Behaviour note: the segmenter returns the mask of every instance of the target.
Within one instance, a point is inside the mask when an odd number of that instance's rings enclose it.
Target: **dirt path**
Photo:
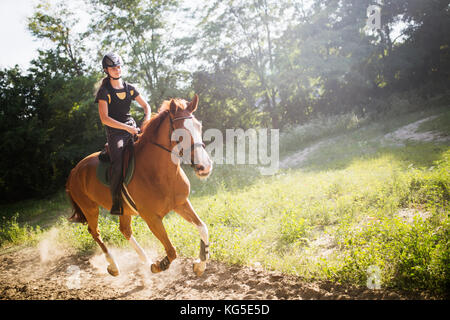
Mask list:
[[[430,131],[426,132],[417,132],[418,128],[422,123],[430,121],[438,117],[440,115],[434,115],[436,116],[431,116],[409,124],[402,127],[398,129],[393,132],[389,133],[384,136],[385,139],[396,141],[404,141],[408,140],[415,141],[420,141],[431,142],[429,141],[444,142],[449,141],[450,137],[446,136],[440,136],[439,132]]]
[[[425,122],[430,121],[440,116],[438,115],[434,115],[420,120],[401,127],[387,134],[373,138],[374,141],[381,141],[385,145],[404,146],[404,141],[421,141],[428,142],[432,141],[437,142],[450,142],[450,136],[442,136],[441,133],[432,131],[424,132],[417,132],[420,125]],[[310,157],[314,153],[321,149],[332,145],[336,142],[346,137],[345,133],[336,137],[328,138],[315,143],[291,155],[286,157],[280,161],[280,168],[287,169],[285,168],[301,167]]]
[[[65,250],[56,250],[44,252],[38,248],[26,248],[13,252],[0,255],[0,299],[40,300],[45,299],[84,299],[88,300],[107,299],[126,299],[217,300],[228,299],[232,300],[281,299],[408,299],[426,299],[426,296],[406,296],[402,294],[383,290],[373,290],[335,285],[325,282],[306,282],[297,277],[250,267],[230,266],[214,261],[210,262],[204,275],[199,278],[192,273],[192,263],[190,259],[180,258],[174,261],[169,270],[158,274],[151,274],[149,268],[141,264],[134,250],[112,249],[122,273],[117,277],[111,277],[106,270],[107,264],[103,255],[99,254],[84,256]],[[156,258],[149,249],[145,249],[150,258]]]

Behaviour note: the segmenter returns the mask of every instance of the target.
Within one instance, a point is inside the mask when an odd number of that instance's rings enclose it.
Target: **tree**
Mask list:
[[[448,83],[450,31],[450,6],[448,0],[435,0],[431,1],[409,0],[398,1],[388,0],[383,7],[385,28],[380,32],[381,38],[386,39],[383,43],[387,53],[383,58],[383,71],[394,85],[393,90],[408,90],[428,82],[433,82],[433,91],[446,89]],[[404,25],[401,34],[392,40],[390,34],[390,26],[398,20]],[[403,39],[402,43],[396,43],[398,38]]]
[[[150,1],[128,0],[121,1],[103,0],[89,0],[92,7],[92,15],[94,19],[91,24],[89,34],[98,38],[104,51],[117,51],[124,57],[130,72],[130,78],[143,83],[145,88],[150,94],[149,100],[156,110],[164,99],[175,96],[180,92],[176,90],[178,81],[187,77],[186,73],[177,69],[186,59],[187,46],[191,43],[189,39],[179,39],[175,36],[169,37],[165,36],[170,32],[165,18],[171,10],[176,10],[178,2],[174,0],[160,0]]]
[[[39,57],[31,62],[31,66],[26,73],[19,72],[18,67],[2,71],[0,75],[0,88],[2,93],[0,97],[0,125],[5,136],[1,143],[2,150],[8,150],[8,157],[4,157],[0,162],[3,169],[0,178],[1,201],[8,201],[49,194],[63,186],[70,171],[81,158],[92,152],[99,150],[104,143],[104,136],[97,110],[94,105],[94,84],[100,75],[89,72],[82,58],[83,49],[82,44],[76,41],[81,39],[79,35],[73,32],[74,22],[70,20],[71,13],[61,4],[48,11],[49,7],[45,3],[37,6],[33,16],[29,18],[29,29],[36,37],[48,39],[53,47],[47,50],[39,50]]]
[[[198,109],[196,116],[202,120],[204,128],[215,128],[223,130],[230,128],[254,128],[263,125],[270,125],[270,119],[266,117],[262,111],[254,107],[255,101],[252,90],[244,84],[249,80],[244,67],[238,63],[234,62],[230,60],[222,66],[217,66],[212,72],[204,70],[196,71],[193,75],[192,88],[201,98],[202,107]]]
[[[28,27],[32,35],[40,39],[48,39],[54,46],[56,56],[65,58],[68,66],[75,71],[77,75],[81,75],[85,71],[82,56],[86,51],[84,44],[85,35],[73,31],[79,20],[75,18],[73,14],[68,8],[66,2],[59,2],[52,6],[45,0],[44,0],[36,6],[33,15],[28,18]]]
[[[289,21],[289,9],[292,4],[288,1],[274,1],[266,0],[244,1],[233,1],[215,1],[206,7],[203,21],[200,25],[203,29],[199,37],[203,41],[201,57],[208,63],[215,65],[229,62],[228,56],[233,60],[238,61],[238,65],[249,74],[248,80],[244,85],[252,88],[253,94],[257,107],[269,114],[272,126],[277,129],[280,125],[280,117],[278,113],[279,89],[275,81],[276,67],[275,63],[276,49],[274,41],[287,26],[286,21]]]
[[[0,145],[9,155],[0,159],[0,186],[1,202],[17,200],[37,196],[48,195],[63,186],[72,167],[88,153],[99,150],[104,142],[103,134],[96,108],[92,108],[93,96],[92,90],[96,77],[88,76],[77,76],[74,70],[68,74],[64,70],[70,70],[71,61],[63,59],[52,51],[41,51],[39,58],[34,60],[27,74],[22,74],[17,67],[0,72],[0,127],[4,135]]]

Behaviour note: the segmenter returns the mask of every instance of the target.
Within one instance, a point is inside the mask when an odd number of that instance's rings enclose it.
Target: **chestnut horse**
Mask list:
[[[162,221],[165,215],[172,210],[197,227],[201,237],[199,258],[194,263],[194,272],[200,277],[205,270],[207,260],[209,256],[208,250],[209,244],[207,227],[194,210],[188,198],[190,191],[190,184],[188,179],[180,165],[180,161],[171,150],[177,150],[178,141],[173,141],[172,134],[180,128],[191,134],[191,163],[198,177],[205,178],[212,172],[212,162],[204,148],[201,132],[201,124],[196,119],[193,114],[198,104],[198,98],[196,94],[191,102],[180,99],[173,99],[169,101],[164,101],[159,110],[158,114],[142,125],[142,133],[138,135],[138,140],[134,143],[135,163],[135,173],[127,188],[136,205],[137,212],[124,202],[124,213],[120,218],[120,230],[136,251],[143,263],[151,264],[151,271],[154,273],[166,270],[177,256],[176,251],[169,239]],[[98,152],[92,154],[81,160],[71,172],[66,185],[66,191],[72,203],[74,210],[74,214],[69,220],[77,222],[87,222],[89,232],[101,248],[109,264],[107,269],[110,274],[116,277],[119,273],[119,268],[114,258],[105,245],[100,236],[98,225],[99,206],[109,209],[112,205],[112,200],[109,188],[103,185],[96,177],[96,169],[99,162]],[[132,235],[131,224],[132,216],[139,214],[147,224],[152,232],[165,248],[166,257],[152,264]]]

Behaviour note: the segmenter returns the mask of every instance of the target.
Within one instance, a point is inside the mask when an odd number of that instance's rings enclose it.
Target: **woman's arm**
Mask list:
[[[130,133],[131,134],[136,134],[138,133],[138,129],[132,126],[129,126],[114,119],[108,116],[108,106],[106,101],[104,100],[98,100],[99,113],[101,121],[103,124],[113,128],[124,130]]]
[[[145,117],[144,118],[144,122],[150,120],[151,114],[151,108],[149,104],[143,99],[141,95],[138,95],[135,99],[144,110]]]

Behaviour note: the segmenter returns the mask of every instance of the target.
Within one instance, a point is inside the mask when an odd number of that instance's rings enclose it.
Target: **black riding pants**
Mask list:
[[[123,152],[125,147],[128,143],[132,136],[129,132],[122,130],[114,128],[106,127],[107,139],[111,164],[110,189],[113,201],[119,199],[123,180]],[[126,122],[127,126],[128,125],[136,127],[135,119],[131,119]]]

